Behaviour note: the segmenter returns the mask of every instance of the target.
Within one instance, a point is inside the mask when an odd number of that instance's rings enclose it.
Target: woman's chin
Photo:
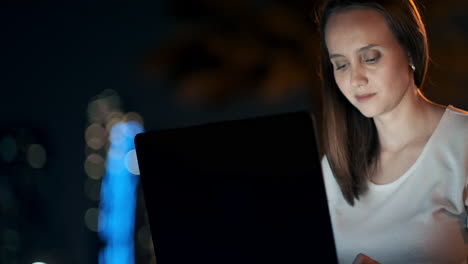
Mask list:
[[[356,107],[360,112],[362,115],[368,118],[372,118],[376,116],[378,114],[376,110],[369,107]]]

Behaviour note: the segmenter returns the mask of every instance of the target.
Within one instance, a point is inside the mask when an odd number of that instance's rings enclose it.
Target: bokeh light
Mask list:
[[[126,124],[122,122],[117,122],[119,123],[116,123],[111,127],[110,140],[112,144],[121,144],[124,142],[125,138],[127,131],[126,133],[127,128]]]
[[[85,215],[86,226],[93,231],[98,231],[100,237],[105,245],[100,251],[99,258],[99,263],[130,264],[134,262],[134,241],[135,233],[134,226],[136,203],[136,187],[138,183],[138,177],[134,177],[139,171],[133,142],[135,134],[143,132],[143,118],[136,112],[123,113],[120,108],[120,98],[116,91],[107,89],[92,99],[88,105],[88,120],[90,124],[85,132],[86,142],[85,152],[86,158],[84,168],[88,176],[84,183],[84,190],[86,197],[93,201],[99,201],[99,208],[89,208]]]
[[[106,119],[105,118],[109,109],[108,110],[108,105],[104,99],[98,99],[89,103],[88,108],[88,112],[89,120],[92,122],[101,122]]]
[[[107,89],[102,92],[92,101],[88,105],[88,118],[93,124],[94,122],[101,123],[105,123],[110,113],[115,110],[120,108],[120,98],[117,93],[117,92],[111,89]]]
[[[85,135],[85,139],[87,144],[91,149],[98,150],[102,148],[105,144],[107,139],[107,132],[103,126],[97,123],[92,123],[86,130]]]
[[[27,154],[27,158],[28,162],[32,168],[41,168],[45,165],[47,158],[45,149],[40,145],[38,144],[32,144],[28,147]]]
[[[86,195],[90,200],[95,201],[100,201],[101,181],[88,178],[85,181],[84,186],[84,190]]]
[[[112,128],[109,135],[110,143],[106,161],[106,173],[102,180],[101,199],[101,214],[99,220],[99,234],[107,245],[101,252],[100,259],[100,263],[130,264],[134,263],[134,247],[133,243],[136,202],[136,190],[138,182],[138,177],[134,177],[127,169],[125,165],[126,157],[129,151],[134,150],[134,138],[137,133],[143,132],[143,128],[138,122],[132,121],[127,122],[118,122]]]
[[[128,122],[121,122],[117,123],[112,127],[110,135],[110,141],[114,144],[122,144],[127,138],[131,138],[132,142],[133,141],[133,137],[137,134],[142,132],[143,131],[142,126],[140,123],[134,121],[130,121]]]
[[[84,149],[84,156],[87,157],[92,154],[97,154],[101,156],[101,157],[105,157],[107,153],[107,150],[109,146],[110,143],[107,138],[106,141],[106,143],[104,147],[99,150],[95,150],[90,148],[86,145]]]
[[[6,135],[8,136],[3,137],[0,142],[0,154],[3,160],[4,161],[8,163],[13,161],[15,158],[18,152],[18,148],[16,142],[16,141],[13,137]]]
[[[107,131],[110,132],[112,128],[116,123],[123,122],[124,120],[124,114],[120,111],[112,111],[106,116],[105,125]]]
[[[96,180],[101,179],[105,172],[105,163],[104,158],[99,155],[100,154],[93,153],[88,156],[86,160],[84,165],[85,171],[88,176],[89,177]]]
[[[138,113],[134,112],[128,112],[128,113],[124,115],[124,119],[123,120],[124,122],[128,122],[133,121],[138,123],[143,126],[144,124],[143,118]]]
[[[131,149],[125,156],[125,166],[129,172],[135,175],[140,175],[140,172],[137,160],[136,152],[135,149]]]
[[[98,227],[99,209],[97,208],[90,208],[86,211],[85,215],[84,220],[85,218],[85,224],[91,231],[96,232],[98,231]]]

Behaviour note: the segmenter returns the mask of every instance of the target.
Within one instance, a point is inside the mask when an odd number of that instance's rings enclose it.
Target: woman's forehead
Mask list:
[[[371,9],[349,9],[351,10],[339,11],[332,14],[329,19],[325,28],[325,39],[327,47],[330,53],[346,53],[358,50],[365,46],[372,44],[380,46],[392,46],[396,44],[396,40],[389,28],[383,15],[376,11]]]

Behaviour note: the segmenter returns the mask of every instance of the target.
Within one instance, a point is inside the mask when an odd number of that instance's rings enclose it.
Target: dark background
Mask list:
[[[49,263],[97,263],[99,249],[102,245],[96,233],[88,229],[84,222],[84,214],[89,207],[98,207],[98,202],[89,200],[83,192],[86,176],[83,166],[86,155],[85,131],[88,125],[87,106],[91,99],[106,89],[111,89],[120,95],[122,111],[135,111],[143,117],[145,129],[150,130],[288,111],[310,109],[317,111],[319,101],[316,65],[317,35],[307,16],[317,4],[311,1],[135,1],[123,4],[99,1],[43,1],[31,4],[11,1],[0,9],[1,56],[0,105],[0,136],[13,135],[22,140],[43,145],[47,153],[47,165],[40,169],[29,168],[20,151],[14,162],[0,161],[0,262],[8,260],[12,263],[30,263],[41,260]],[[432,59],[428,81],[424,89],[426,95],[437,102],[468,109],[468,65],[468,2],[464,0],[434,1],[423,1]],[[153,260],[150,252],[136,242],[136,263],[149,263]],[[146,225],[144,207],[139,195],[136,231]],[[11,229],[18,234],[11,239]]]

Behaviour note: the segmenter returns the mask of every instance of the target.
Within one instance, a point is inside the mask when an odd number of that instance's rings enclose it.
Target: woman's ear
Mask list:
[[[407,55],[409,64],[412,65],[414,65],[413,59],[410,53],[408,51]]]
[[[415,67],[411,54],[408,52],[408,59],[409,65],[413,72],[414,72],[416,68]]]

